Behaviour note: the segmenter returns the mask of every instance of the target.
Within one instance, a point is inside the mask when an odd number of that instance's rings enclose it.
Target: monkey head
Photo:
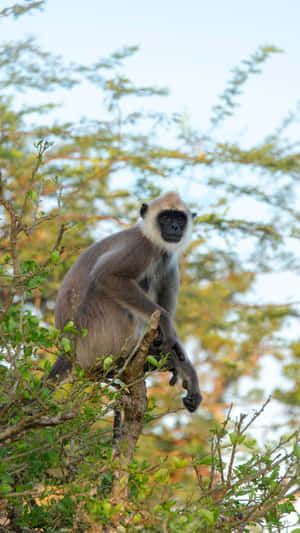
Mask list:
[[[140,213],[143,220],[141,226],[142,231],[149,240],[155,245],[169,252],[181,251],[189,242],[191,237],[192,221],[196,214],[191,212],[185,203],[181,199],[177,193],[171,192],[147,204],[142,204]]]

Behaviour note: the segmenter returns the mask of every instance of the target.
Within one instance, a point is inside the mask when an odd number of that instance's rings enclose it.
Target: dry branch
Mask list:
[[[13,442],[20,439],[24,432],[30,429],[35,429],[43,427],[56,426],[65,422],[73,418],[78,414],[78,410],[72,410],[65,413],[58,415],[44,415],[40,412],[28,417],[13,425],[0,432],[0,442],[4,442],[6,444]]]

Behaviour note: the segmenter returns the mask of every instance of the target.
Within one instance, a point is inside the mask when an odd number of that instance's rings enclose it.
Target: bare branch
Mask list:
[[[29,429],[38,429],[36,428],[55,426],[62,424],[67,421],[73,419],[78,413],[78,409],[74,409],[67,412],[63,413],[59,415],[45,415],[40,412],[34,414],[25,418],[19,422],[11,426],[0,432],[0,442],[10,443],[15,441],[19,439],[23,433]]]

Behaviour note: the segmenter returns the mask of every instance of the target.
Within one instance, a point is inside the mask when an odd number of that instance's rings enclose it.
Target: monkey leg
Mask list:
[[[114,412],[113,431],[113,448],[118,448],[119,446],[121,435],[121,417],[122,419],[121,409],[115,409]]]

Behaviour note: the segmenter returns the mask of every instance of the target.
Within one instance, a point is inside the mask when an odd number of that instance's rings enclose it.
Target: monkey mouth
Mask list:
[[[163,235],[164,240],[167,242],[172,242],[177,243],[181,240],[181,236],[177,235],[167,234],[169,235]]]

